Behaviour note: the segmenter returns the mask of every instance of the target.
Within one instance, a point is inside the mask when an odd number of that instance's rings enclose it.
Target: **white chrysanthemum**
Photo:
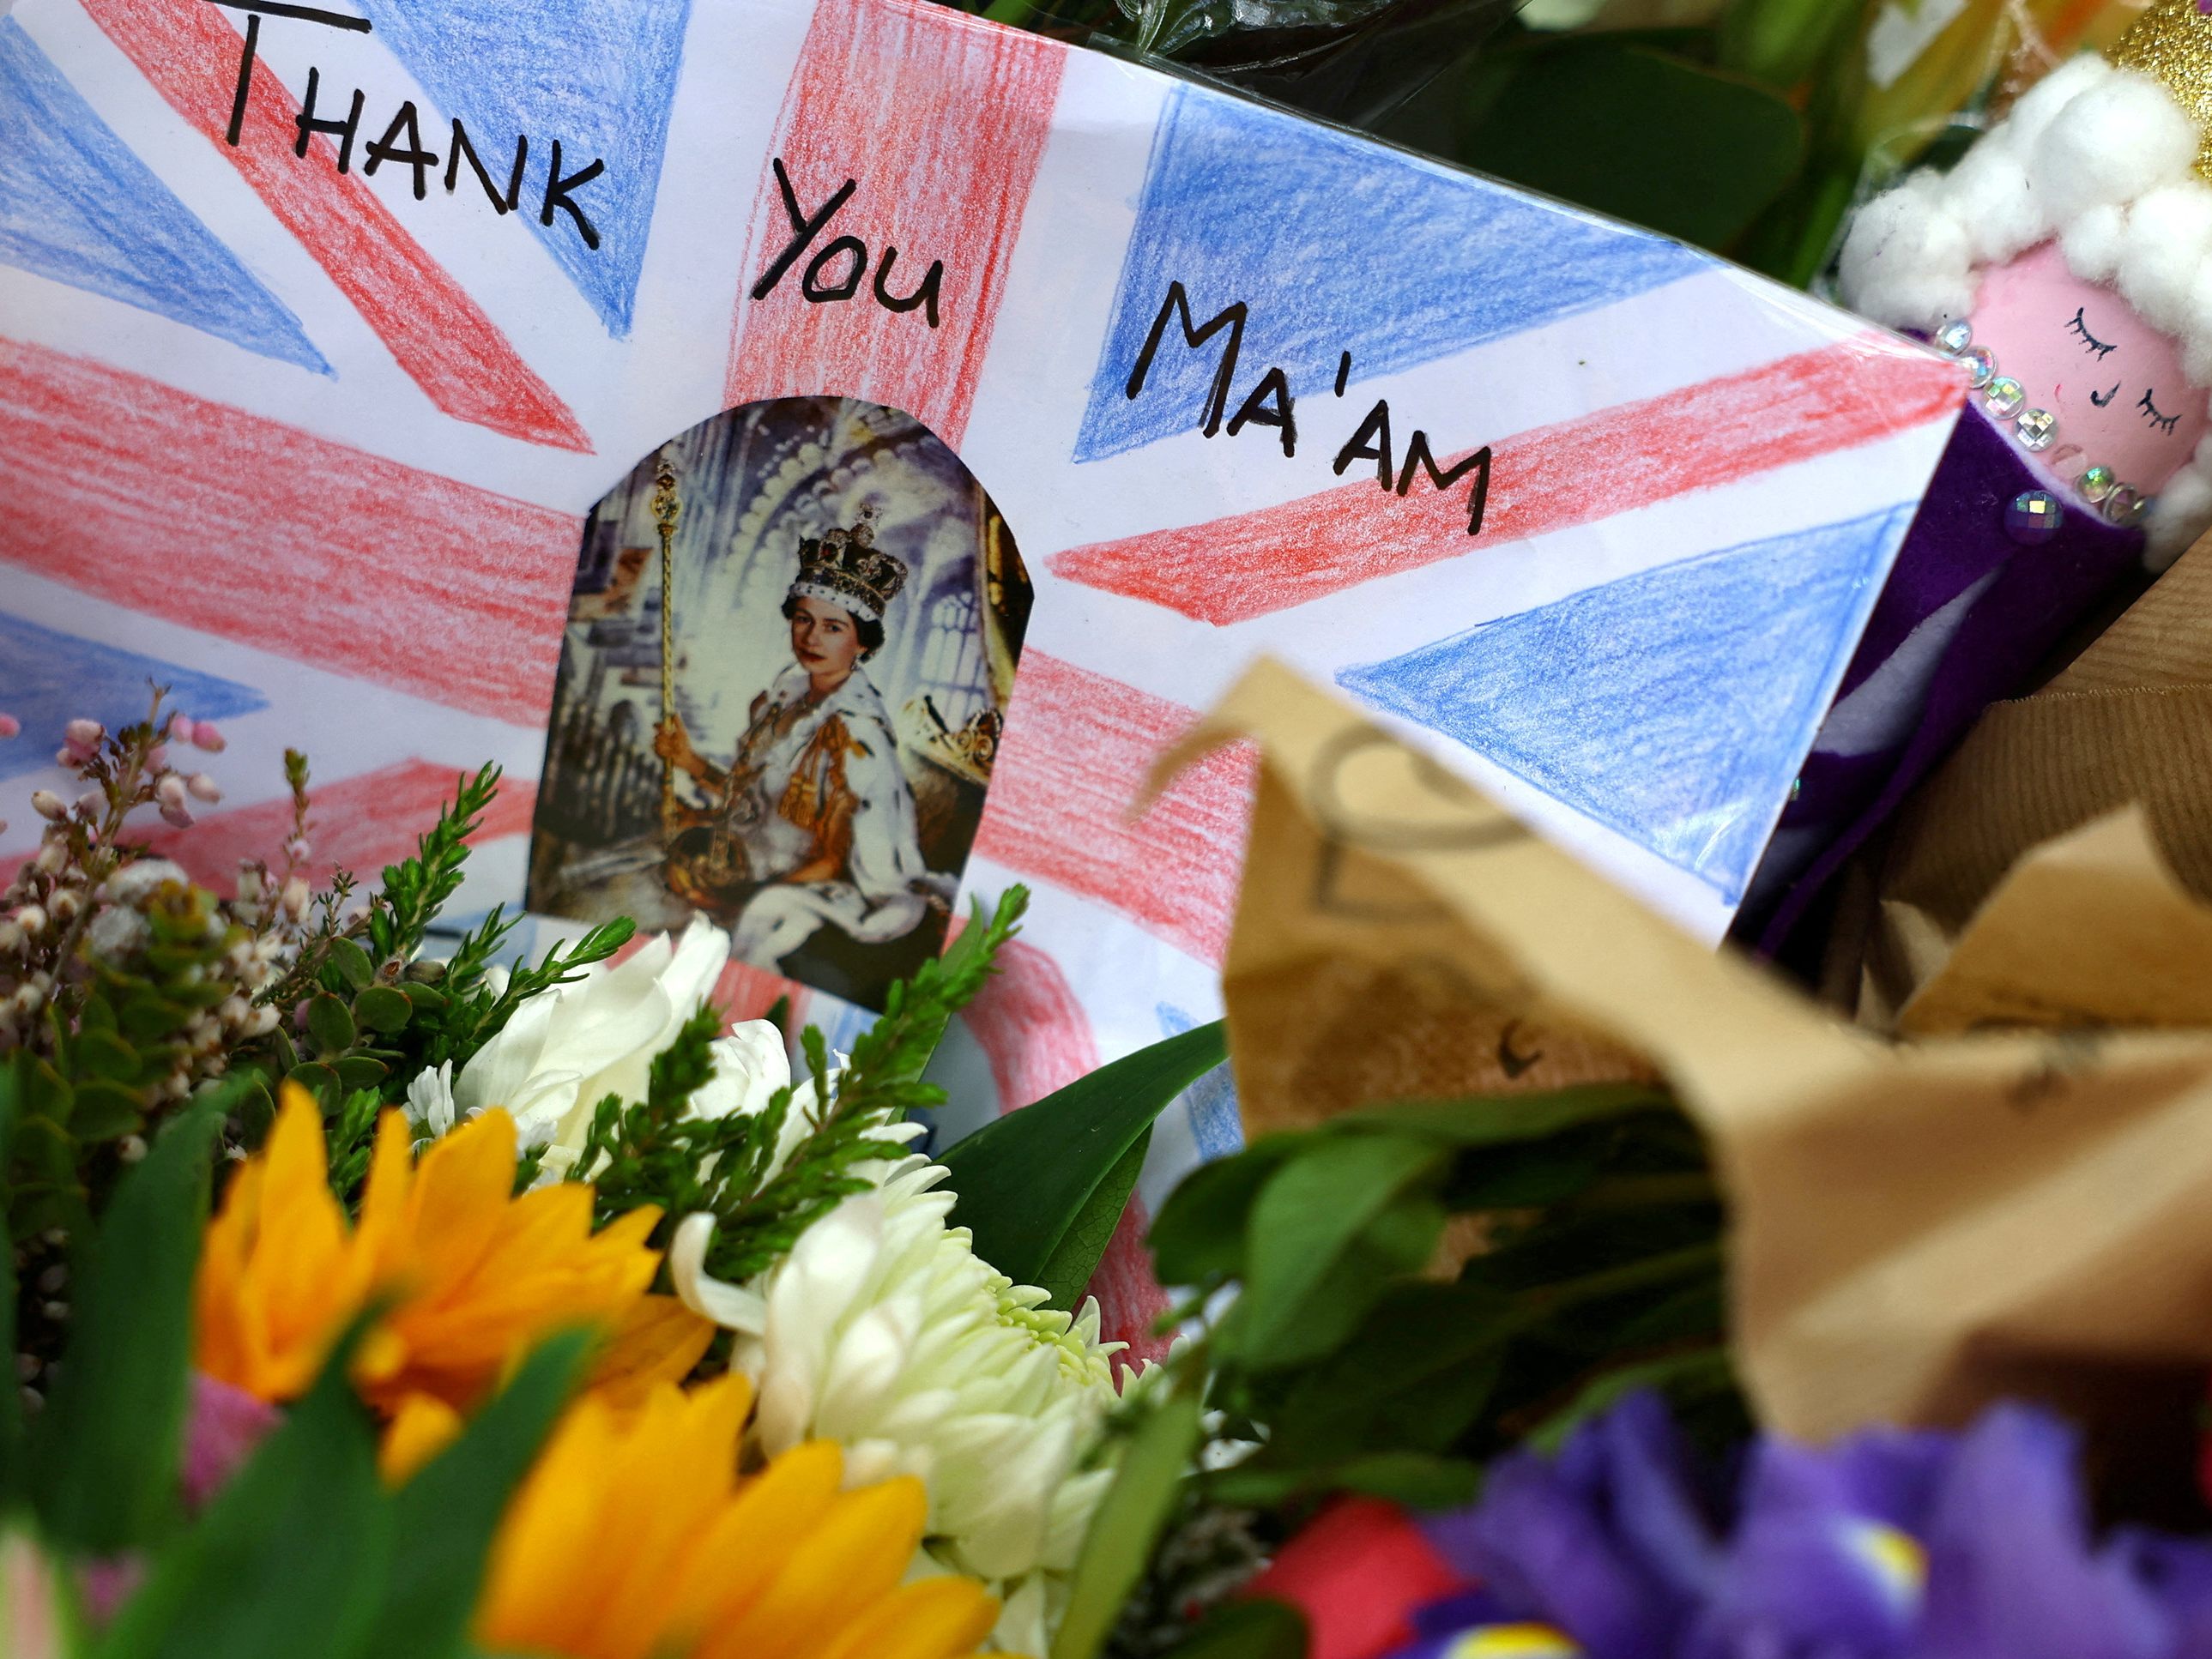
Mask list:
[[[730,935],[702,920],[695,920],[679,938],[656,937],[617,966],[592,963],[576,979],[526,1000],[499,1033],[454,1077],[449,1066],[419,1075],[409,1087],[406,1109],[416,1125],[435,1135],[494,1105],[508,1110],[524,1146],[545,1146],[544,1170],[556,1179],[573,1167],[599,1103],[611,1092],[629,1102],[645,1098],[651,1065],[713,989],[730,956]],[[759,1111],[791,1078],[781,1033],[767,1020],[741,1023],[714,1043],[714,1077],[692,1096],[689,1111],[700,1118]],[[505,970],[494,969],[495,989]]]
[[[847,1480],[857,1484],[906,1473],[928,1487],[931,1516],[919,1571],[954,1570],[986,1580],[1006,1602],[995,1640],[1011,1651],[1044,1652],[1066,1583],[1111,1470],[1083,1467],[1117,1395],[1111,1357],[1121,1346],[1099,1342],[1095,1303],[1074,1317],[1044,1307],[1045,1291],[1016,1285],[975,1255],[968,1230],[945,1226],[955,1194],[938,1188],[947,1171],[916,1156],[890,1165],[876,1188],[848,1199],[805,1232],[787,1258],[745,1286],[709,1279],[702,1265],[715,1225],[708,1215],[688,1217],[677,1231],[669,1263],[678,1292],[694,1310],[739,1334],[731,1363],[753,1377],[760,1402],[753,1433],[770,1455],[810,1438],[833,1438],[846,1449]]]

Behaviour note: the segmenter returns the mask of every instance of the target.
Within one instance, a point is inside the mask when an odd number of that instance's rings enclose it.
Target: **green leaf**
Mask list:
[[[1662,1090],[1643,1085],[1609,1084],[1578,1086],[1541,1094],[1406,1103],[1353,1111],[1332,1119],[1324,1127],[1332,1133],[1374,1129],[1427,1136],[1464,1148],[1540,1140],[1582,1125],[1648,1112],[1674,1112],[1673,1098]]]
[[[109,1030],[88,1030],[81,1032],[74,1048],[78,1070],[91,1076],[127,1084],[137,1079],[141,1062],[137,1050]]]
[[[1297,1498],[1347,1491],[1382,1498],[1415,1510],[1443,1510],[1471,1504],[1480,1489],[1480,1472],[1477,1465],[1461,1460],[1401,1451],[1360,1456],[1335,1464],[1300,1469],[1233,1468],[1206,1478],[1207,1498],[1232,1507],[1273,1507]]]
[[[1449,1163],[1449,1148],[1413,1136],[1318,1137],[1270,1177],[1254,1206],[1248,1224],[1249,1275],[1236,1308],[1236,1350],[1252,1365],[1286,1364],[1324,1352],[1349,1330],[1342,1304],[1377,1273],[1410,1270],[1405,1261],[1428,1237],[1430,1249],[1442,1224],[1442,1210],[1430,1199],[1414,1228],[1394,1224],[1391,1214],[1412,1188],[1440,1175]]]
[[[191,1287],[207,1208],[212,1151],[233,1088],[211,1091],[185,1106],[113,1190],[95,1240],[76,1264],[75,1317],[59,1378],[40,1415],[30,1453],[36,1511],[51,1536],[82,1552],[103,1555],[156,1541],[173,1520],[184,1425],[190,1392]]]
[[[384,1062],[362,1055],[353,1055],[337,1060],[333,1069],[338,1083],[349,1097],[360,1091],[374,1091],[388,1073],[388,1068]]]
[[[316,1061],[297,1066],[289,1072],[288,1080],[307,1090],[316,1097],[326,1117],[342,1100],[344,1093],[337,1070],[330,1064]]]
[[[69,1124],[70,1133],[81,1146],[89,1146],[136,1130],[142,1122],[141,1100],[136,1092],[116,1082],[100,1080],[82,1083],[76,1087],[75,1102]]]
[[[1441,1452],[1450,1446],[1491,1397],[1516,1323],[1512,1298],[1481,1285],[1415,1282],[1394,1285],[1382,1292],[1351,1342],[1297,1379],[1272,1421],[1273,1431],[1261,1455],[1267,1462],[1290,1466],[1327,1462],[1382,1449]]]
[[[948,1149],[942,1158],[959,1200],[949,1223],[972,1229],[977,1255],[1018,1283],[1040,1284],[1048,1263],[1095,1194],[1169,1102],[1225,1057],[1224,1028],[1217,1022],[1177,1035],[1105,1066],[1036,1103],[999,1119]]]
[[[1133,1433],[1090,1528],[1074,1570],[1062,1623],[1051,1647],[1049,1659],[1091,1659],[1100,1651],[1150,1560],[1155,1542],[1174,1510],[1177,1491],[1200,1436],[1201,1410],[1196,1395],[1177,1392],[1155,1407]]]
[[[23,1058],[16,1085],[19,1115],[21,1118],[41,1117],[56,1123],[66,1123],[72,1109],[74,1091],[69,1081],[47,1060],[26,1054]]]
[[[355,1022],[345,1004],[335,995],[322,993],[309,1000],[307,1018],[308,1032],[319,1053],[325,1056],[343,1053],[354,1044],[357,1035]]]
[[[1613,1370],[1587,1384],[1568,1405],[1553,1414],[1527,1436],[1525,1443],[1530,1449],[1548,1455],[1556,1454],[1576,1428],[1604,1413],[1628,1395],[1646,1389],[1695,1395],[1729,1392],[1735,1387],[1735,1371],[1725,1346],[1717,1346]]]
[[[1148,1151],[1152,1127],[1148,1124],[1088,1197],[1041,1270],[1036,1284],[1048,1291],[1050,1306],[1072,1310],[1083,1295],[1126,1209]]]
[[[368,953],[355,941],[342,937],[331,940],[325,958],[326,964],[343,984],[357,991],[370,986],[374,977],[374,966]]]
[[[394,1507],[379,1486],[374,1422],[356,1397],[346,1373],[354,1343],[341,1343],[313,1389],[218,1495],[200,1521],[155,1558],[147,1584],[125,1607],[92,1659],[350,1659],[370,1653],[365,1642],[387,1589],[393,1542]],[[160,1471],[173,1486],[174,1464],[166,1462]]]
[[[1513,183],[1711,248],[1725,249],[1797,173],[1804,151],[1803,123],[1786,99],[1765,86],[1646,46],[1583,36],[1480,59],[1466,91],[1469,116],[1460,131],[1455,160]],[[1840,15],[1850,9],[1831,0],[1808,0]]]
[[[505,1389],[471,1422],[464,1436],[417,1473],[398,1493],[390,1589],[364,1650],[365,1653],[432,1659],[459,1651],[476,1606],[492,1537],[513,1491],[526,1474],[584,1366],[592,1340],[586,1332],[556,1337],[538,1347]]]
[[[1252,1206],[1267,1180],[1301,1143],[1300,1137],[1273,1136],[1242,1152],[1200,1166],[1180,1182],[1154,1218],[1147,1237],[1160,1283],[1170,1285],[1198,1285],[1218,1278],[1241,1277],[1244,1270],[1247,1223]]]
[[[1297,1609],[1284,1602],[1257,1597],[1216,1604],[1173,1650],[1174,1659],[1306,1659],[1310,1639],[1306,1620]]]
[[[356,1021],[375,1031],[389,1034],[402,1031],[413,1016],[414,1005],[405,993],[390,986],[372,986],[360,991],[353,1001],[352,1011]]]

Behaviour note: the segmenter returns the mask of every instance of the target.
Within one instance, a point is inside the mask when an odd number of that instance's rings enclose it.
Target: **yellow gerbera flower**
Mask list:
[[[410,1395],[428,1395],[459,1411],[477,1404],[520,1354],[554,1329],[594,1322],[624,1334],[605,1360],[635,1389],[657,1376],[681,1377],[696,1360],[712,1329],[670,1316],[668,1298],[646,1298],[659,1256],[644,1247],[659,1212],[641,1207],[593,1236],[590,1188],[563,1182],[514,1198],[515,1133],[505,1112],[489,1110],[433,1145],[416,1167],[402,1114],[388,1110],[379,1123],[357,1227],[330,1190],[320,1111],[305,1091],[289,1085],[266,1146],[239,1169],[207,1231],[195,1287],[198,1368],[270,1402],[296,1398],[310,1384],[338,1334],[375,1297],[392,1304],[365,1339],[355,1364],[357,1384],[371,1402],[388,1410]]]
[[[752,1400],[746,1379],[732,1374],[687,1393],[661,1382],[629,1407],[593,1393],[569,1410],[511,1504],[494,1545],[477,1632],[485,1648],[592,1659],[960,1659],[993,1628],[998,1604],[969,1578],[946,1576],[900,1586],[924,1524],[927,1500],[921,1481],[906,1477],[841,1493],[842,1452],[831,1443],[795,1446],[750,1479],[738,1479],[738,1442]]]

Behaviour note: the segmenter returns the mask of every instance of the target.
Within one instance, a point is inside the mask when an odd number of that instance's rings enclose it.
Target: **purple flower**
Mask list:
[[[2087,1522],[2072,1431],[2042,1411],[2001,1405],[1962,1434],[1872,1431],[1821,1449],[1760,1439],[1729,1502],[1714,1505],[1656,1396],[1637,1395],[1575,1432],[1555,1459],[1522,1453],[1498,1463],[1479,1505],[1425,1523],[1434,1543],[1481,1591],[1419,1621],[1434,1651],[1455,1618],[1461,1631],[1539,1621],[1570,1634],[1590,1659],[2212,1659],[2212,1544],[2130,1532],[2097,1545]]]
[[[1696,1611],[1712,1595],[1722,1561],[1718,1537],[1697,1502],[1683,1446],[1657,1395],[1639,1393],[1575,1433],[1555,1459],[1525,1454],[1506,1458],[1492,1470],[1482,1502],[1462,1520],[1433,1528],[1431,1534],[1458,1565],[1484,1583],[1515,1618],[1550,1621],[1606,1659],[1665,1659],[1674,1653]]]

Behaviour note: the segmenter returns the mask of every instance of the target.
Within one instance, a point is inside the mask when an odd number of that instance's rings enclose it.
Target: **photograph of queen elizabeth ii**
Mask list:
[[[701,424],[649,454],[588,516],[564,641],[533,829],[528,900],[534,911],[586,920],[631,914],[644,929],[675,928],[701,914],[731,929],[736,958],[866,1007],[943,945],[951,907],[984,803],[1030,602],[1029,583],[1006,520],[951,450],[910,416],[856,400],[808,397],[746,404]]]

